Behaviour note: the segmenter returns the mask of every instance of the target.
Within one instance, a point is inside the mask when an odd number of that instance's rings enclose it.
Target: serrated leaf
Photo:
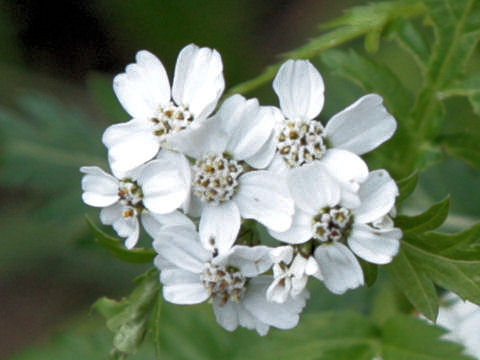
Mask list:
[[[441,131],[445,118],[445,111],[441,99],[438,95],[461,76],[468,60],[480,37],[480,23],[475,19],[480,7],[478,1],[474,0],[424,0],[428,8],[429,20],[433,26],[436,40],[429,63],[424,86],[420,92],[412,112],[410,122],[411,127],[417,134],[420,139],[433,140]]]
[[[94,308],[98,310],[106,319],[107,327],[114,333],[113,344],[114,348],[119,352],[129,354],[135,353],[143,342],[147,329],[147,322],[151,311],[157,298],[160,288],[159,276],[157,270],[151,270],[136,280],[137,286],[128,298],[117,302],[113,300],[102,298],[94,304]]]
[[[118,238],[109,235],[100,230],[88,216],[85,216],[88,225],[91,231],[94,235],[97,242],[112,253],[115,257],[121,260],[132,263],[151,263],[156,255],[155,251],[149,249],[141,248],[135,248],[130,250],[125,248],[123,244],[123,241]]]
[[[400,44],[404,48],[412,54],[418,65],[420,69],[424,72],[426,71],[426,65],[428,62],[430,55],[430,47],[422,32],[417,29],[412,23],[411,21],[400,20],[395,23],[394,28],[394,37]]]
[[[416,216],[411,216],[399,215],[395,220],[395,225],[401,228],[405,234],[413,233],[414,234],[418,234],[433,230],[442,225],[447,218],[450,204],[450,200],[448,196],[447,198],[431,206],[428,210],[421,214]]]
[[[397,198],[397,203],[402,201],[409,197],[412,194],[416,187],[418,183],[418,173],[419,172],[415,171],[407,177],[397,181],[397,185],[399,189],[399,195]]]
[[[286,59],[310,59],[318,56],[328,50],[359,37],[370,34],[366,45],[370,50],[374,50],[377,45],[377,38],[385,27],[391,22],[399,18],[409,18],[417,16],[421,14],[425,11],[425,5],[420,1],[387,1],[379,3],[374,3],[367,5],[354,7],[345,12],[345,14],[321,27],[333,30],[313,38],[306,44],[281,56],[282,60],[276,64],[270,66],[265,69],[263,73],[256,77],[231,88],[226,95],[231,95],[237,93],[245,94],[269,82],[275,75],[279,68]]]
[[[352,50],[348,52],[337,50],[332,50],[322,55],[321,59],[333,72],[356,83],[362,87],[365,91],[378,93],[384,97],[388,109],[398,118],[402,118],[406,116],[413,103],[413,97],[403,85],[395,74],[387,67],[369,58],[363,56],[357,53]]]
[[[441,142],[444,149],[448,154],[452,156],[460,159],[464,161],[471,166],[475,168],[480,169],[480,135],[476,135],[471,133],[462,133],[460,134],[450,135],[442,137]]]
[[[399,288],[418,310],[432,320],[436,319],[433,315],[434,297],[430,282],[434,283],[457,294],[464,299],[480,305],[480,248],[477,244],[480,237],[480,223],[465,231],[457,234],[444,234],[431,232],[417,235],[408,235],[403,238],[401,251],[391,264],[387,266],[395,282]]]
[[[462,346],[455,343],[442,340],[441,336],[445,334],[445,330],[433,326],[422,320],[404,316],[397,316],[386,321],[382,328],[382,358],[385,360],[398,360],[402,359],[415,360],[472,360],[472,358],[462,354]]]
[[[398,288],[418,311],[419,311],[432,321],[435,321],[438,314],[438,297],[433,282],[428,278],[424,272],[418,269],[416,264],[412,262],[408,255],[402,248],[399,253],[392,262],[388,265],[386,267]]]

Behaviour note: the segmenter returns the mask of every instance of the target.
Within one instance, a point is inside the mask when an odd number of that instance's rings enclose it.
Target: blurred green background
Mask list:
[[[277,60],[277,55],[298,46],[319,32],[318,25],[341,14],[345,7],[366,3],[365,1],[291,0],[267,1],[182,0],[90,1],[58,0],[43,2],[32,0],[0,0],[0,359],[101,359],[109,350],[111,339],[100,318],[90,312],[89,307],[100,296],[120,297],[128,294],[132,287],[131,280],[146,269],[142,266],[123,264],[94,242],[86,227],[84,213],[96,219],[98,212],[81,203],[79,166],[85,165],[106,166],[106,152],[101,143],[102,130],[109,124],[129,120],[117,101],[111,88],[111,79],[132,61],[138,49],[148,49],[157,55],[172,75],[178,50],[190,42],[218,49],[223,58],[227,88],[259,74],[265,66]],[[255,334],[241,330],[231,335],[216,325],[208,306],[188,308],[165,305],[163,315],[165,358],[209,358],[209,350],[219,359],[229,358],[231,350],[260,339]],[[448,159],[421,175],[421,185],[408,206],[413,212],[451,193],[454,213],[446,225],[453,229],[469,224],[479,215],[480,194],[474,191],[480,177],[478,172],[455,160]],[[364,93],[359,87],[336,76],[319,60],[315,60],[326,81],[326,105],[321,119],[326,119]],[[361,289],[340,297],[327,294],[319,284],[313,284],[313,298],[306,313],[320,309],[343,308],[364,311],[373,292]],[[418,74],[412,61],[393,42],[386,42],[374,57],[383,61],[400,77],[405,86],[414,91],[419,87]],[[452,129],[471,125],[472,113],[466,100],[453,99],[449,105],[451,113],[459,122]],[[265,104],[277,104],[269,85],[253,93]],[[144,353],[132,358],[153,358],[147,344]],[[350,45],[361,50],[362,40]],[[211,336],[198,336],[198,329]],[[208,348],[204,354],[198,348]]]

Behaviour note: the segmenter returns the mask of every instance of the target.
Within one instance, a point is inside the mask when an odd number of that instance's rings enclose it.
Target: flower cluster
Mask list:
[[[233,94],[218,106],[224,87],[222,61],[217,51],[188,44],[178,55],[172,87],[162,63],[148,51],[138,51],[135,62],[114,78],[114,92],[133,120],[108,127],[103,136],[113,176],[96,167],[82,167],[83,201],[89,205],[102,208],[100,218],[103,224],[111,225],[129,248],[135,247],[140,235],[140,218],[144,229],[152,238],[165,300],[179,304],[212,303],[217,321],[230,332],[241,326],[266,334],[271,326],[282,329],[294,328],[309,296],[306,286],[309,276],[317,277],[332,293],[340,294],[364,284],[364,278],[359,258],[374,264],[387,264],[397,253],[402,232],[392,224],[398,187],[385,170],[370,171],[360,156],[374,149],[391,137],[396,129],[396,121],[384,108],[381,97],[375,94],[366,95],[330,119],[325,127],[317,118],[324,104],[324,85],[321,75],[309,61],[289,60],[280,69],[273,83],[281,107],[263,106],[256,100]],[[263,226],[278,245],[265,246],[255,231]]]

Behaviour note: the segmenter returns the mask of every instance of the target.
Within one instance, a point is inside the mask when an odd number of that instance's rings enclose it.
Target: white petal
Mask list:
[[[262,337],[268,333],[269,327],[268,325],[255,318],[249,311],[245,309],[241,303],[236,305],[236,309],[238,316],[240,326],[242,326],[248,329],[255,329]]]
[[[243,160],[252,156],[259,151],[262,146],[267,142],[272,133],[275,120],[275,114],[278,114],[273,107],[260,107],[256,99],[246,100],[242,98],[243,101],[239,101],[237,107],[233,109],[232,113],[227,115],[225,110],[220,119],[223,125],[222,126],[227,132],[229,140],[227,147],[227,151],[231,153],[235,159]],[[239,95],[234,95],[235,98],[242,97]]]
[[[217,322],[224,328],[229,331],[233,331],[237,328],[239,324],[238,313],[238,305],[230,301],[226,302],[228,303],[223,304],[219,304],[216,302],[214,302],[213,307],[214,312]]]
[[[270,250],[270,255],[273,262],[273,263],[277,264],[281,262],[288,264],[292,261],[293,255],[293,248],[290,246],[279,246]]]
[[[228,139],[227,133],[224,132],[217,122],[218,117],[214,117],[198,122],[195,127],[193,125],[182,131],[171,135],[167,140],[169,147],[173,149],[196,159],[200,158],[208,154],[212,154],[222,153],[225,151]]]
[[[202,247],[199,241],[198,234],[195,230],[188,226],[166,226],[158,235],[158,236],[153,243],[154,250],[170,262],[183,269],[195,273],[199,273],[204,270],[205,262],[209,261],[211,257],[209,252]]]
[[[122,178],[126,173],[154,157],[158,152],[160,145],[158,139],[153,133],[152,126],[149,121],[139,120],[134,119],[128,122],[109,126],[103,134],[102,141],[108,149],[109,160],[112,171],[118,178]]]
[[[402,236],[402,233],[400,229],[396,228],[385,230],[379,230],[363,224],[354,224],[352,231],[348,239],[348,244],[352,251],[358,256],[369,262],[377,264],[386,264],[391,262],[393,258],[398,252],[400,244],[399,240]]]
[[[268,325],[283,329],[289,329],[295,327],[298,323],[299,315],[306,303],[305,299],[308,296],[299,296],[294,299],[290,297],[282,304],[269,302],[266,297],[266,292],[268,287],[272,281],[272,277],[268,276],[260,276],[251,279],[249,285],[248,289],[243,300],[243,303],[246,309],[252,313],[252,315]]]
[[[126,238],[125,242],[125,246],[128,250],[134,247],[138,241],[139,235],[139,224],[138,220],[136,216],[126,217],[121,216],[115,220],[112,224],[113,227],[119,236]]]
[[[221,58],[218,52],[209,48],[200,48],[192,43],[181,50],[177,60],[172,90],[172,95],[176,103],[186,107],[197,117],[204,118],[213,110],[224,89],[223,67]]]
[[[195,230],[195,226],[191,220],[179,211],[175,211],[167,214],[158,214],[150,212],[144,212],[141,217],[143,226],[147,232],[152,238],[156,238],[164,226],[173,225],[177,225],[190,227]]]
[[[309,214],[316,215],[319,210],[326,206],[333,206],[339,203],[340,199],[340,187],[334,179],[327,171],[320,162],[315,162],[291,170],[288,176],[288,182],[289,188],[296,205]]]
[[[166,300],[172,303],[185,305],[196,304],[203,302],[208,299],[209,295],[205,287],[201,283],[187,284],[180,284],[168,286],[163,286],[163,295]]]
[[[94,166],[85,167],[80,167],[80,171],[85,174],[82,179],[82,189],[83,191],[82,198],[85,203],[91,206],[102,207],[109,206],[115,203],[119,199],[118,192],[118,180],[101,169]]]
[[[242,274],[247,277],[254,277],[267,271],[272,265],[272,261],[270,255],[271,248],[266,246],[258,245],[253,247],[245,246],[234,246],[228,258],[228,264],[239,269]]]
[[[320,112],[323,106],[324,100],[324,85],[322,77],[316,68],[308,60],[289,60],[281,66],[273,82],[273,87],[279,98],[281,108],[286,117],[293,120],[299,118],[303,120],[309,120],[315,118]]]
[[[287,277],[281,277],[275,278],[268,288],[266,294],[267,300],[273,302],[281,304],[285,302],[289,295],[291,287],[291,280]]]
[[[349,289],[354,289],[364,284],[364,279],[362,270],[357,260],[351,251],[345,245],[335,242],[334,243],[321,245],[316,248],[314,254],[319,266],[324,279],[325,286],[332,292],[336,294],[342,294]]]
[[[386,170],[381,169],[381,170],[372,171],[369,175],[367,180],[360,186],[359,195],[361,202],[361,206],[355,209],[354,208],[355,222],[362,223],[367,223],[372,222],[387,214],[395,205],[395,199],[398,194],[398,188],[394,180],[390,176]]]
[[[190,190],[190,183],[185,180],[190,176],[183,173],[184,168],[181,164],[160,159],[151,162],[146,166],[139,181],[142,187],[144,197],[143,202],[146,208],[152,212],[163,214],[169,213],[179,208],[186,199]]]
[[[239,191],[233,200],[237,203],[243,218],[254,219],[258,221],[273,231],[285,231],[291,226],[294,209],[294,205],[285,182],[281,181],[273,172],[262,170],[245,173],[239,179]]]
[[[244,160],[252,167],[258,169],[263,169],[269,166],[273,159],[276,151],[276,145],[277,141],[276,134],[273,130],[269,138],[264,144],[256,153],[249,157]]]
[[[300,244],[305,242],[312,238],[312,221],[313,215],[309,214],[298,208],[297,208],[293,217],[292,225],[287,231],[281,232],[276,232],[269,230],[269,234],[276,239],[290,244]]]
[[[365,162],[358,156],[350,151],[339,149],[328,149],[321,162],[327,169],[330,175],[334,177],[341,185],[346,187],[352,192],[358,192],[359,184],[366,180],[368,176],[368,168]]]
[[[111,225],[117,220],[122,217],[123,212],[126,210],[124,205],[120,203],[116,203],[108,207],[103,208],[100,213],[100,218],[101,222],[105,225]]]
[[[320,269],[318,263],[314,257],[313,256],[309,256],[305,269],[305,273],[308,275],[312,275],[317,277],[320,276],[320,278],[324,278],[321,276]]]
[[[382,104],[383,100],[382,97],[376,94],[369,94],[359,99],[354,103],[342,111],[331,118],[327,124],[325,130],[326,136],[333,147],[348,150],[356,154],[361,155],[374,149],[387,140],[392,136],[396,129],[396,122],[393,116],[389,114]]]
[[[272,161],[269,166],[268,170],[273,172],[279,176],[286,177],[287,175],[290,171],[290,169],[281,155],[277,154],[275,154]]]
[[[199,225],[200,238],[204,247],[207,249],[212,250],[216,249],[220,255],[228,252],[235,241],[239,231],[241,223],[239,209],[233,201],[229,201],[217,206],[213,205],[206,205],[203,209]]]

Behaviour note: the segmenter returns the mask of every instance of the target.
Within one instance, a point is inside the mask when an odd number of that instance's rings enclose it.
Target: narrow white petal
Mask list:
[[[151,117],[155,114],[155,110],[145,97],[146,91],[141,80],[134,72],[130,71],[130,74],[123,73],[116,76],[113,81],[113,88],[116,95],[126,112],[130,114],[134,118],[143,119],[147,119]]]
[[[92,166],[80,167],[80,171],[85,174],[82,179],[82,188],[83,192],[82,197],[83,201],[90,206],[103,207],[109,206],[115,203],[119,199],[118,192],[118,180],[98,167]]]
[[[400,245],[400,240],[402,236],[401,230],[397,228],[382,230],[375,229],[367,225],[361,224],[354,224],[352,231],[348,239],[348,244],[352,251],[358,256],[369,262],[377,264],[386,264],[391,262],[393,258],[398,252]]]
[[[233,200],[237,203],[243,218],[254,219],[258,221],[273,231],[285,231],[291,226],[294,209],[293,201],[289,193],[286,183],[272,172],[263,170],[245,173],[239,179],[239,191]]]
[[[394,180],[390,176],[386,170],[381,169],[381,170],[372,171],[369,175],[367,180],[360,186],[359,195],[362,204],[354,210],[355,222],[362,223],[367,223],[372,222],[386,215],[395,205],[395,199],[398,194],[398,188]]]
[[[145,212],[141,215],[142,223],[144,227],[147,232],[152,238],[156,238],[164,226],[173,225],[177,225],[190,227],[195,230],[195,226],[191,220],[179,211],[175,211],[167,214],[158,214],[150,212]]]
[[[308,120],[315,118],[320,112],[323,106],[324,100],[324,85],[322,77],[316,68],[308,60],[288,60],[280,68],[273,82],[273,87],[279,99],[281,108],[286,117],[293,120],[297,119]]]
[[[272,262],[270,255],[271,248],[266,246],[258,245],[253,247],[245,246],[234,246],[228,258],[228,264],[239,269],[242,274],[247,277],[253,277],[263,273],[270,269]]]
[[[152,212],[160,214],[167,214],[179,208],[186,199],[190,190],[190,182],[185,180],[190,176],[183,172],[184,168],[181,164],[160,159],[151,162],[146,166],[139,181],[142,187],[144,197],[143,202],[146,208]]]
[[[260,276],[251,279],[249,285],[248,289],[243,300],[244,307],[253,314],[252,315],[268,325],[283,329],[289,329],[294,327],[298,324],[299,314],[303,309],[306,303],[307,295],[294,298],[290,297],[282,304],[267,301],[266,292],[273,279],[269,276]]]
[[[357,155],[349,151],[340,149],[328,149],[321,162],[327,169],[330,175],[334,177],[341,185],[347,187],[348,191],[355,192],[359,190],[359,184],[366,180],[368,176],[368,168],[365,162]]]
[[[189,226],[165,226],[154,241],[153,246],[156,252],[173,264],[185,270],[195,273],[199,273],[204,270],[205,262],[209,261],[211,257],[210,253],[201,246],[197,232]]]
[[[325,286],[332,292],[336,294],[342,294],[349,289],[354,289],[364,284],[364,279],[362,270],[357,260],[351,251],[345,245],[335,242],[334,243],[321,245],[316,248],[314,254],[319,266],[324,279]]]
[[[300,244],[305,242],[312,238],[312,221],[313,215],[305,212],[297,207],[293,218],[291,227],[287,230],[283,232],[276,232],[269,229],[269,234],[276,239],[290,244]]]
[[[181,50],[177,60],[172,90],[172,95],[176,103],[186,107],[193,113],[196,118],[204,118],[213,110],[224,89],[223,67],[221,57],[217,51],[206,47],[200,48],[192,43]]]
[[[110,164],[112,171],[118,178],[122,178],[126,173],[154,157],[158,152],[160,145],[157,137],[153,134],[153,130],[149,121],[139,120],[134,119],[128,122],[109,126],[103,134],[102,141],[108,149],[108,153]]]
[[[200,238],[204,247],[207,249],[212,250],[216,249],[220,255],[228,252],[233,245],[240,229],[241,221],[239,210],[236,204],[232,200],[216,206],[214,205],[206,205],[203,209],[199,225]]]
[[[383,101],[382,97],[376,94],[369,94],[359,99],[354,103],[331,118],[327,124],[325,130],[326,135],[333,147],[348,150],[356,154],[361,155],[374,149],[387,140],[393,135],[396,129],[396,122],[393,116],[388,113],[382,103]]]
[[[208,299],[209,295],[205,287],[200,283],[196,283],[192,284],[181,284],[166,286],[163,287],[163,297],[168,301],[172,303],[185,305],[196,304],[203,302]]]
[[[237,311],[238,306],[239,305],[230,301],[224,304],[219,304],[214,301],[213,308],[214,312],[217,322],[224,328],[229,331],[233,331],[238,327],[239,323],[238,309]]]
[[[321,162],[315,162],[291,170],[288,176],[288,182],[289,188],[296,205],[309,214],[316,215],[319,210],[326,206],[333,206],[339,203],[340,199],[340,187]]]

